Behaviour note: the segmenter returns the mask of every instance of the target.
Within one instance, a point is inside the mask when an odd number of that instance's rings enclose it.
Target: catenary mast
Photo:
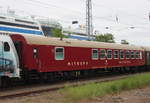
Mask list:
[[[93,27],[92,14],[92,1],[90,0],[86,0],[86,32],[88,36],[88,39],[91,40],[91,36],[93,35]]]

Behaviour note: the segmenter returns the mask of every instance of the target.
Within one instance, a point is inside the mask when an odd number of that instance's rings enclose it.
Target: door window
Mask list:
[[[55,50],[55,60],[64,60],[64,48],[62,47],[56,47]]]
[[[38,50],[39,49],[35,48],[33,50],[33,57],[34,59],[38,58]]]

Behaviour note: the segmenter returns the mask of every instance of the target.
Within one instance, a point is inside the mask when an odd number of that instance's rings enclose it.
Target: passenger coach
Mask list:
[[[23,68],[29,71],[44,72],[52,72],[71,71],[75,71],[95,69],[108,68],[119,68],[123,67],[123,68],[127,67],[144,66],[145,62],[144,51],[141,47],[135,46],[124,45],[111,43],[105,43],[90,41],[85,41],[66,39],[61,40],[58,38],[53,38],[40,36],[24,35],[11,35],[11,37],[16,47],[19,56],[21,68]]]

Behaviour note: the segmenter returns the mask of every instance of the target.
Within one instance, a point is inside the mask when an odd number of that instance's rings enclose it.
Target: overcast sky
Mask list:
[[[120,42],[120,40],[124,39],[128,40],[131,44],[139,45],[143,45],[150,46],[150,22],[148,18],[148,15],[150,11],[150,0],[92,0],[93,10],[93,18],[94,30],[98,30],[102,33],[110,32],[114,34],[116,41]],[[86,17],[85,13],[86,9],[85,10],[86,6],[85,0],[0,0],[0,12],[4,11],[8,7],[17,11],[20,11],[20,14],[23,15],[26,13],[31,15],[36,15],[48,17],[59,21],[65,27],[67,27],[71,25],[71,21],[75,20],[79,20],[79,24],[85,24],[85,17]],[[119,21],[120,22],[116,22],[116,16],[118,17]],[[131,27],[136,27],[133,29],[129,28]],[[109,27],[109,30],[104,28]]]

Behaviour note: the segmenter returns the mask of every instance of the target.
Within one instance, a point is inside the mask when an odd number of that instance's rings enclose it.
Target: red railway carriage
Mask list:
[[[141,47],[125,45],[109,43],[105,43],[90,41],[82,41],[78,40],[66,39],[61,40],[58,38],[45,37],[41,36],[23,35],[19,35],[15,34],[17,35],[11,35],[11,37],[15,45],[18,52],[19,57],[21,66],[26,69],[30,71],[35,70],[39,72],[48,72],[67,71],[80,70],[99,69],[103,68],[122,67],[143,66],[145,63],[145,55],[144,51]]]

